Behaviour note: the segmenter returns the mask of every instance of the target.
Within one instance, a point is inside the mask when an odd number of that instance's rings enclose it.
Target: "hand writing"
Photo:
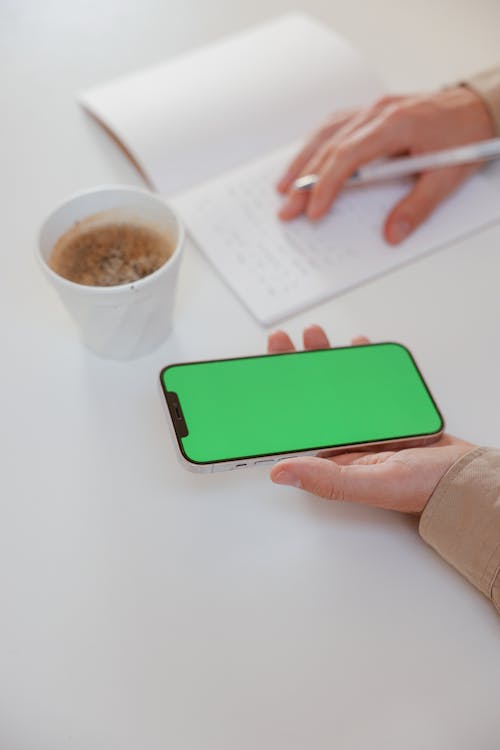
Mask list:
[[[419,154],[453,147],[493,137],[494,127],[490,114],[480,97],[466,87],[458,87],[427,95],[385,97],[368,108],[335,114],[309,140],[287,169],[276,188],[288,197],[278,213],[282,220],[291,220],[304,212],[313,221],[326,214],[348,178],[362,165],[380,158]],[[431,170],[419,175],[409,193],[394,207],[385,221],[384,236],[389,243],[396,244],[403,240],[423,222],[440,203],[480,166],[469,164]],[[312,172],[320,177],[311,191],[303,192],[293,190],[293,180]]]

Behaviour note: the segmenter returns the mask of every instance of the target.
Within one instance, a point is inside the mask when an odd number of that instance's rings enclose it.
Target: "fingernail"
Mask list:
[[[401,218],[392,222],[389,229],[389,238],[392,243],[396,244],[402,241],[411,233],[412,229],[411,223],[405,218]]]
[[[280,484],[292,486],[299,488],[301,487],[301,483],[299,479],[291,472],[287,470],[283,470],[278,473],[273,479],[274,482]]]

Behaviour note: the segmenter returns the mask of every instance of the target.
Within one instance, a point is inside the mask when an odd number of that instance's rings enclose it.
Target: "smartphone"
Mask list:
[[[160,382],[172,435],[181,463],[190,470],[206,472],[234,469],[304,455],[329,456],[352,450],[390,449],[426,445],[439,439],[444,429],[443,418],[409,350],[400,344],[390,342],[328,349],[175,364],[165,367],[160,374]]]

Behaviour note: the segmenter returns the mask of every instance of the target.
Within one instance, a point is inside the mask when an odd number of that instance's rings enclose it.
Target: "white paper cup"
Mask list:
[[[112,359],[125,360],[145,355],[162,343],[171,329],[174,300],[178,273],[185,237],[184,228],[175,214],[162,200],[146,190],[121,186],[102,186],[73,196],[53,211],[42,225],[39,235],[37,256],[48,279],[55,288],[71,316],[78,326],[83,343],[96,354]],[[135,282],[112,286],[89,286],[73,282],[57,274],[49,265],[50,254],[58,239],[77,222],[105,211],[106,224],[115,220],[151,226],[167,234],[175,248],[172,255],[159,269]],[[96,223],[104,221],[102,216],[94,219]],[[93,226],[93,217],[90,221],[86,226]]]

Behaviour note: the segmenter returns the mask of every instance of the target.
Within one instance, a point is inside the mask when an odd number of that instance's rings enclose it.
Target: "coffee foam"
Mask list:
[[[77,223],[61,236],[52,249],[49,260],[50,267],[59,275],[78,284],[94,286],[112,286],[131,283],[151,274],[163,265],[173,255],[174,243],[163,227],[125,216],[114,211],[106,211],[88,217]]]

